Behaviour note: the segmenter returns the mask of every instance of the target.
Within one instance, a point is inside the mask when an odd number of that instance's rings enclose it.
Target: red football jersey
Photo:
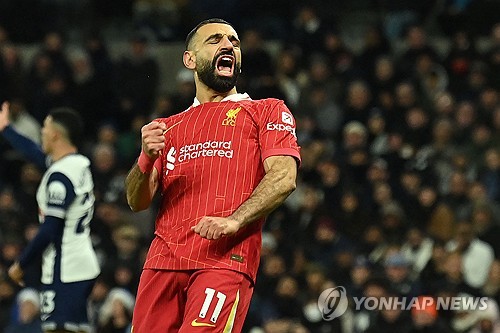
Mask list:
[[[150,247],[144,268],[180,270],[207,268],[224,268],[242,272],[254,280],[260,260],[262,219],[255,221],[232,236],[214,240],[207,240],[190,230],[204,216],[229,216],[250,196],[265,174],[263,162],[268,156],[283,155],[294,156],[300,163],[300,156],[295,131],[295,120],[283,101],[275,99],[253,100],[245,94],[236,94],[227,97],[221,102],[196,103],[184,112],[167,118],[156,119],[167,125],[165,136],[166,146],[155,165],[160,175],[161,206],[156,220],[155,237]]]

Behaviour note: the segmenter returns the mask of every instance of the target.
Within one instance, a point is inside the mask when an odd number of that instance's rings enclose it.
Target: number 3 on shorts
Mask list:
[[[204,318],[207,316],[207,312],[212,302],[215,294],[217,298],[217,303],[210,320],[210,321],[215,324],[220,314],[227,296],[219,291],[216,295],[216,290],[210,288],[206,288],[205,291],[206,296],[199,315],[200,318]]]
[[[54,300],[56,295],[55,291],[51,290],[41,291],[41,312],[44,314],[49,314],[53,312],[55,308],[55,304]]]

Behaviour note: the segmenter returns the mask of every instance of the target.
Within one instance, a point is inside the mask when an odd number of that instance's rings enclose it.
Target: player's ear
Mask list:
[[[184,51],[183,58],[183,62],[185,67],[189,69],[194,70],[196,66],[196,57],[193,52],[189,51]]]

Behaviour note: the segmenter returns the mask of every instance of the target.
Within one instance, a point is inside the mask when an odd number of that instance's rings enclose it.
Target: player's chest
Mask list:
[[[179,166],[185,171],[193,167],[198,167],[202,164],[226,164],[241,158],[242,154],[247,154],[253,150],[258,149],[258,127],[248,111],[237,104],[233,106],[224,108],[216,107],[206,108],[185,115],[185,117],[174,119],[167,123],[166,144],[163,164],[166,173],[173,172],[174,167]]]

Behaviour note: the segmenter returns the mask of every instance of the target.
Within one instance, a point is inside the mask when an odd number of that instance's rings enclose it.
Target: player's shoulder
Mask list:
[[[90,167],[90,162],[89,158],[78,153],[68,155],[53,163],[51,165],[47,171],[52,173],[57,172],[61,173],[71,178],[71,175],[77,175],[81,174],[82,170],[86,170]]]
[[[286,108],[285,102],[283,100],[276,98],[265,98],[261,99],[246,100],[238,102],[248,111],[253,112],[257,114],[261,114],[271,112],[274,110]]]
[[[258,99],[254,100],[254,99],[240,101],[240,103],[249,105],[260,106],[267,106],[284,105],[284,101],[280,99],[274,98],[265,98],[263,99]]]
[[[174,123],[180,119],[183,119],[186,115],[186,113],[189,109],[182,112],[171,115],[167,117],[162,117],[153,119],[153,121],[167,124]]]

